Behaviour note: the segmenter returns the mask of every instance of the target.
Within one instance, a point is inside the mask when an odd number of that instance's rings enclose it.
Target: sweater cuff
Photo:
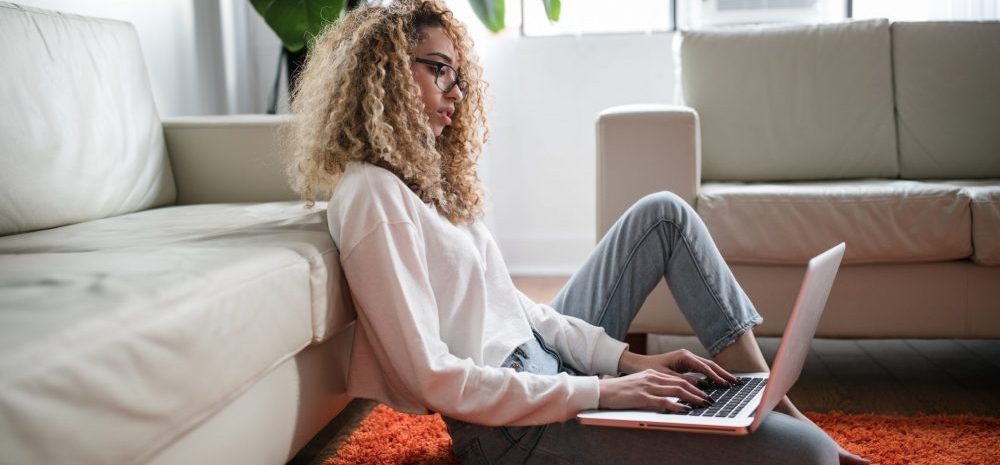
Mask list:
[[[595,353],[592,362],[592,368],[596,373],[601,374],[618,375],[618,366],[621,355],[628,348],[628,344],[617,340],[604,333],[598,340],[595,349]]]
[[[566,404],[570,410],[566,412],[566,419],[573,419],[579,411],[595,409],[599,408],[600,393],[599,378],[595,376],[568,376],[572,394],[571,401]]]

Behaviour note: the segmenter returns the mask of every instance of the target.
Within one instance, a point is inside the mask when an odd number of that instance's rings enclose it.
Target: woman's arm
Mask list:
[[[684,374],[690,371],[698,371],[708,374],[711,379],[721,384],[736,379],[722,369],[712,370],[707,365],[718,367],[713,362],[696,356],[685,350],[649,356],[629,352],[625,343],[616,340],[607,335],[603,328],[596,327],[580,319],[561,314],[549,306],[535,303],[518,290],[522,304],[528,313],[534,327],[553,345],[563,358],[576,368],[590,373],[609,374],[625,374],[626,376],[601,379],[599,406],[603,408],[633,408],[664,411],[682,411],[686,408],[672,399],[678,398],[694,405],[704,405],[708,396],[696,387],[697,379]]]
[[[477,366],[472,360],[455,357],[441,339],[436,304],[420,239],[416,227],[410,222],[380,223],[342,253],[341,262],[358,309],[358,317],[372,345],[375,358],[385,378],[402,394],[418,400],[428,408],[454,418],[484,425],[539,424],[569,419],[582,409],[597,408],[599,400],[599,386],[597,377],[545,376],[516,372],[512,369]]]
[[[554,347],[563,359],[573,367],[586,373],[615,375],[619,373],[619,362],[628,345],[607,335],[603,328],[592,325],[581,319],[561,314],[550,306],[534,302],[522,292],[518,291],[519,299],[529,318],[534,329],[538,331],[547,342]]]

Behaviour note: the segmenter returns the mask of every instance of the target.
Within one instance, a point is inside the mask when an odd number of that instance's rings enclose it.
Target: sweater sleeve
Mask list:
[[[522,292],[518,291],[521,302],[533,326],[547,342],[554,346],[562,358],[572,366],[586,373],[603,374],[618,374],[618,363],[622,353],[627,349],[628,345],[607,335],[604,329],[578,318],[561,314],[550,306],[534,302]]]
[[[421,240],[416,227],[410,222],[381,223],[366,234],[341,256],[342,265],[358,310],[358,318],[374,348],[374,356],[386,379],[394,389],[423,404],[426,408],[463,421],[486,425],[527,425],[563,421],[573,417],[580,410],[598,407],[599,387],[597,377],[575,377],[564,373],[554,376],[544,376],[521,372],[508,368],[477,366],[472,360],[452,355],[440,335],[437,308]]]

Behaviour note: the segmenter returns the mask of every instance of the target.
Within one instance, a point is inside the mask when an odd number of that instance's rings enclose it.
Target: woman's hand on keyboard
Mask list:
[[[699,356],[685,349],[681,349],[671,352],[647,356],[625,351],[619,361],[619,371],[623,373],[635,373],[649,369],[684,378],[693,384],[699,384],[701,378],[689,373],[700,373],[705,375],[706,379],[720,386],[725,386],[738,383],[738,379],[713,361]]]
[[[682,401],[695,406],[704,406],[711,402],[706,394],[697,388],[685,377],[669,374],[653,369],[649,369],[615,378],[604,378],[599,381],[600,390],[599,407],[610,409],[639,409],[674,412],[690,411],[691,407],[677,402]]]

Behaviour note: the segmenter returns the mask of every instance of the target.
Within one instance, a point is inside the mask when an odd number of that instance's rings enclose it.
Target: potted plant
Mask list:
[[[272,114],[276,112],[278,91],[282,61],[286,64],[288,88],[290,94],[294,91],[298,73],[308,54],[309,42],[319,34],[327,24],[337,21],[345,12],[363,5],[366,0],[250,0],[252,5],[283,43],[281,56],[269,106],[268,113]],[[491,31],[495,33],[504,29],[504,0],[469,0],[470,5],[481,22]],[[561,0],[542,0],[549,20],[554,22],[558,20],[561,7]]]

